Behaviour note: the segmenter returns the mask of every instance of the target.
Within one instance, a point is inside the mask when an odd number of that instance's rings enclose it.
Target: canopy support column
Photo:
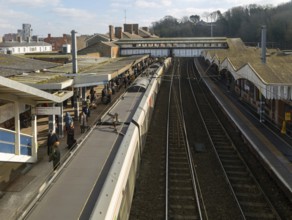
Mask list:
[[[37,160],[38,145],[37,138],[37,117],[35,113],[35,107],[32,107],[32,112],[33,114],[31,116],[32,132],[31,154],[33,155],[31,155],[32,157],[34,162],[38,161]]]
[[[60,138],[64,137],[64,128],[63,130],[64,126],[64,116],[63,112],[64,108],[63,107],[63,103],[61,103],[59,104],[60,108],[60,115],[58,115],[58,129],[59,127],[58,132],[58,134]]]
[[[20,109],[19,104],[18,102],[14,102],[15,110],[14,109],[15,127],[15,155],[20,155],[21,151],[20,150]]]

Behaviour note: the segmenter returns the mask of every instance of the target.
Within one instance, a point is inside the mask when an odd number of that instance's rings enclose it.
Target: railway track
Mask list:
[[[201,204],[202,202],[199,196],[200,192],[197,186],[197,182],[191,154],[187,138],[186,129],[182,112],[180,85],[180,76],[172,76],[169,95],[168,114],[168,125],[166,155],[166,208],[165,219],[203,219],[202,217]],[[180,70],[179,63],[177,69]]]
[[[275,191],[278,196],[277,187],[270,183],[270,177],[256,158],[248,151],[248,147],[243,142],[241,135],[234,131],[233,125],[229,124],[226,116],[214,102],[197,73],[194,75],[194,69],[188,70],[187,66],[190,68],[189,62],[193,63],[193,59],[176,59],[172,66],[173,72],[168,71],[164,77],[159,93],[147,139],[146,146],[142,156],[142,163],[131,211],[131,219],[147,220],[151,219],[199,219],[196,205],[194,190],[186,192],[192,187],[190,181],[183,181],[191,178],[186,172],[188,166],[185,158],[187,153],[176,148],[189,145],[195,170],[195,175],[198,179],[197,183],[198,197],[201,201],[201,214],[203,219],[280,219],[254,178],[253,178],[248,166],[260,176],[259,181],[269,195]],[[166,159],[165,143],[167,139],[169,143],[175,142],[169,148],[169,156],[168,166],[169,172],[174,172],[167,178],[179,183],[179,179],[173,179],[182,176],[181,186],[177,186],[169,181],[167,191],[164,185],[166,177],[165,167]],[[170,130],[170,139],[166,138],[168,96],[171,90],[172,103],[181,103],[170,105],[179,117],[172,115],[170,123],[174,126]],[[290,219],[291,215],[284,213],[291,207],[286,205],[285,198],[275,196],[272,201],[281,212],[282,219]],[[177,198],[183,198],[186,194],[190,200],[193,212],[188,215],[186,211],[183,218],[183,205],[188,204]],[[194,101],[190,87],[196,92],[197,104],[200,108],[201,114]],[[219,118],[223,120],[224,128],[214,114],[213,109],[219,114]],[[171,79],[170,75],[173,75],[173,89],[170,90]],[[247,166],[238,152],[237,148],[249,165]],[[285,206],[279,208],[279,198]],[[225,127],[232,136],[232,141],[226,132]],[[179,121],[182,113],[185,123]],[[187,131],[187,136],[184,132],[184,123]],[[181,87],[181,96],[178,87],[179,83]],[[166,192],[169,198],[176,198],[166,200]],[[180,62],[180,68],[176,65]],[[188,75],[188,71],[193,75]],[[204,117],[203,121],[200,114]],[[208,99],[211,105],[209,106]]]
[[[187,79],[188,77],[194,99],[199,110],[204,125],[224,172],[232,192],[244,219],[281,219],[263,191],[250,170],[236,149],[234,144],[210,105],[207,98],[204,94],[201,84],[200,75],[192,65],[189,65]],[[189,80],[194,77],[197,80]],[[191,77],[190,72],[194,74]]]

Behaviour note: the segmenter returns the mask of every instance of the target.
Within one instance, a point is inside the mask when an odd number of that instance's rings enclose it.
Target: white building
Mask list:
[[[51,52],[52,50],[52,45],[45,42],[37,42],[33,41],[29,42],[23,41],[16,41],[12,42],[4,42],[0,43],[0,51],[7,54],[23,54],[27,53],[46,52]]]

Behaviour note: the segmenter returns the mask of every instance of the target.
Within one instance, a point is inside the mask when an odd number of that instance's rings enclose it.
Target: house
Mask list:
[[[71,44],[71,36],[69,35],[63,34],[63,36],[61,37],[52,37],[51,34],[48,34],[47,38],[44,38],[44,42],[48,43],[52,45],[52,51],[62,51],[62,46],[66,44]]]
[[[52,45],[49,44],[45,42],[39,41],[24,41],[18,40],[20,41],[16,41],[2,42],[0,44],[0,51],[1,51],[6,54],[23,54],[27,53],[46,52],[51,52],[52,50]]]
[[[151,34],[148,28],[146,27],[139,28],[139,24],[124,24],[124,32],[122,27],[115,27],[115,28],[111,25],[109,25],[109,30],[108,34],[96,34],[86,39],[86,45],[87,47],[83,49],[78,51],[78,55],[84,55],[88,54],[98,56],[109,57],[113,58],[119,56],[119,46],[115,42],[121,39],[134,39],[153,38],[157,38],[157,36]]]

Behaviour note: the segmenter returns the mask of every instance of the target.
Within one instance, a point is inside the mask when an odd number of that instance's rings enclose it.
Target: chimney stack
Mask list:
[[[124,32],[129,32],[127,33],[133,34],[133,24],[124,24]]]
[[[115,37],[119,39],[123,38],[122,37],[122,27],[115,27]]]
[[[266,25],[264,25],[260,28],[262,29],[261,34],[261,59],[263,64],[267,63],[266,62]]]
[[[143,30],[149,32],[149,28],[147,27],[142,27]]]
[[[113,41],[114,37],[114,27],[111,25],[109,25],[109,35],[110,41]]]
[[[133,24],[133,33],[137,35],[139,35],[139,24]]]

